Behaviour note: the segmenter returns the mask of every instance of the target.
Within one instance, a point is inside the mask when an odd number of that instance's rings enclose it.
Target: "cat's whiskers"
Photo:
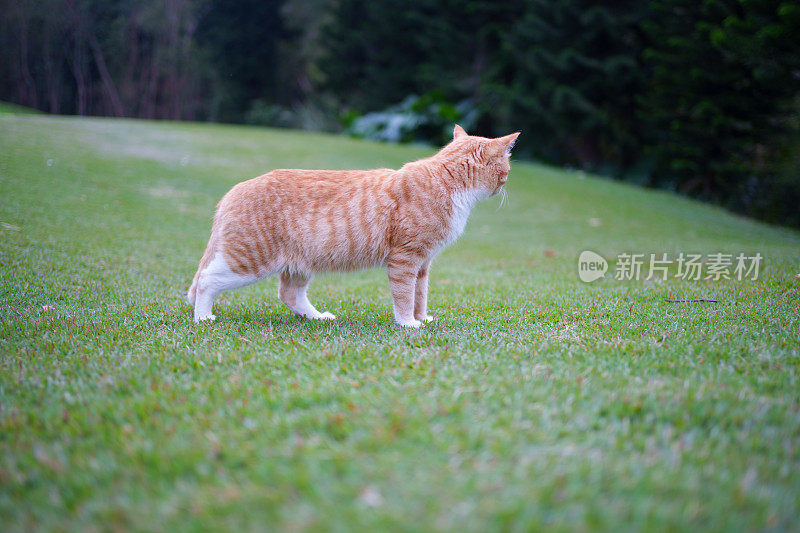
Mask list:
[[[497,210],[498,210],[503,207],[503,206],[506,202],[508,197],[508,193],[503,185],[500,189],[500,195],[501,197],[500,202],[497,208]]]

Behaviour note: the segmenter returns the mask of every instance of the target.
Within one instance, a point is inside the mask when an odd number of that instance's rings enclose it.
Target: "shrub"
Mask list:
[[[458,123],[468,130],[476,124],[480,113],[471,100],[463,100],[457,104],[452,104],[436,93],[429,93],[422,96],[410,95],[401,102],[383,110],[359,116],[348,116],[344,118],[347,133],[355,137],[390,142],[419,142],[443,144],[451,140],[453,123]]]

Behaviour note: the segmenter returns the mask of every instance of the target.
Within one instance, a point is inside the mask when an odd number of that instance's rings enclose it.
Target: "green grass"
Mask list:
[[[334,323],[309,322],[292,315],[277,299],[275,279],[218,298],[216,323],[196,326],[179,292],[187,288],[208,236],[214,205],[232,184],[276,167],[339,168],[395,167],[431,152],[429,148],[375,144],[325,135],[232,126],[36,116],[0,113],[0,521],[3,530],[180,530],[217,529],[523,531],[534,529],[589,530],[797,530],[800,517],[800,280],[800,235],[674,196],[532,164],[514,164],[509,183],[509,204],[485,201],[472,216],[464,236],[437,259],[432,270],[430,308],[437,321],[415,332],[394,325],[385,273],[377,270],[315,279],[310,292],[314,304],[339,316]],[[588,285],[577,280],[577,255],[588,248],[613,259],[618,253],[760,252],[766,259],[758,281],[617,281],[610,277]],[[719,303],[665,303],[664,298],[713,298]]]

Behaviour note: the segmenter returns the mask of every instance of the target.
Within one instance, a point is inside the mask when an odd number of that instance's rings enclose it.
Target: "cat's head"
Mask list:
[[[467,184],[470,188],[483,190],[488,197],[499,193],[506,182],[510,171],[510,161],[511,151],[520,133],[518,132],[498,138],[488,138],[468,135],[459,125],[455,125],[453,141],[442,150],[452,157],[458,158],[458,163],[462,170],[461,175],[467,177]]]

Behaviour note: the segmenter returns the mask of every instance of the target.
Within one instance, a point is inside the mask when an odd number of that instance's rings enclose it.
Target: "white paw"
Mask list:
[[[410,319],[412,320],[402,321],[397,321],[398,324],[404,327],[414,328],[415,329],[419,329],[422,324],[422,322],[418,320],[414,319]]]
[[[427,315],[422,321],[426,323],[429,323],[433,321],[434,319],[434,317],[430,315]]]
[[[205,316],[195,317],[194,322],[198,323],[202,321],[213,321],[217,318],[214,314],[210,314]]]
[[[324,312],[314,318],[322,320],[335,320],[336,316],[329,312]]]

